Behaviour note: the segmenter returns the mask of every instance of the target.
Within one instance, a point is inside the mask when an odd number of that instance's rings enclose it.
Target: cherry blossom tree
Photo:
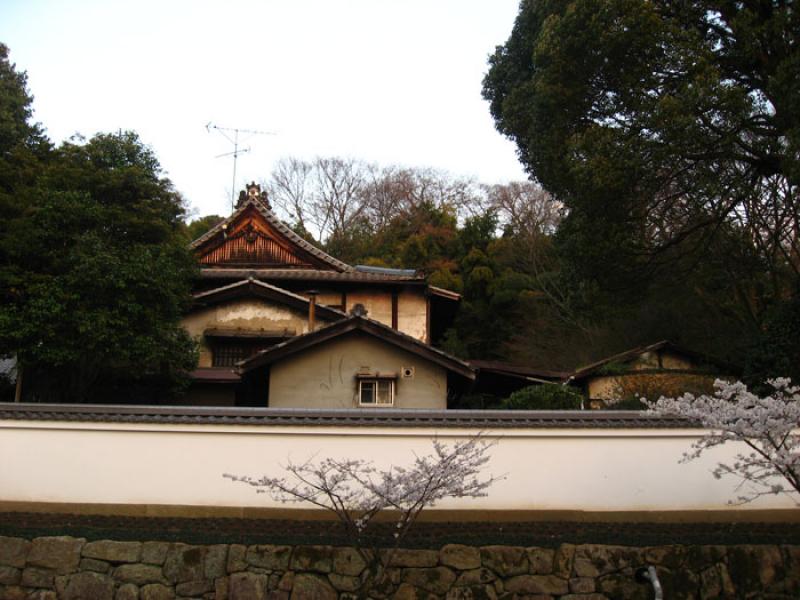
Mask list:
[[[688,393],[676,398],[661,398],[654,402],[646,402],[651,412],[659,415],[683,417],[698,423],[711,431],[692,445],[692,449],[684,455],[682,462],[693,460],[707,450],[731,441],[742,442],[749,450],[738,453],[731,463],[719,463],[713,472],[714,476],[733,475],[741,478],[739,502],[746,503],[764,495],[785,493],[798,502],[800,491],[800,386],[794,386],[788,378],[776,378],[767,382],[772,389],[771,393],[762,397],[751,392],[743,382],[715,381],[715,394],[696,396]]]
[[[342,526],[346,538],[361,557],[366,567],[361,576],[360,597],[366,597],[369,591],[383,584],[395,552],[423,510],[446,498],[473,498],[486,496],[488,488],[499,478],[492,476],[481,477],[480,472],[490,459],[488,451],[497,442],[490,442],[482,434],[450,445],[434,440],[432,454],[416,457],[410,467],[391,466],[383,471],[367,460],[325,458],[317,461],[313,458],[301,463],[289,463],[284,468],[288,475],[284,477],[261,476],[257,478],[224,473],[223,477],[255,487],[257,493],[266,493],[279,502],[309,503],[334,514]],[[391,514],[391,538],[384,535],[386,519],[378,519],[381,514]],[[377,524],[378,520],[385,522],[382,530]]]

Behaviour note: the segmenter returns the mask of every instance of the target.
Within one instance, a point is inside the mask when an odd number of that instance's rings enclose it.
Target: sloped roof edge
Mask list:
[[[291,339],[271,347],[238,364],[240,373],[245,373],[324,342],[341,336],[352,331],[360,331],[387,342],[408,352],[414,353],[470,380],[475,380],[475,371],[469,364],[438,349],[371,319],[354,315],[345,319]]]
[[[194,303],[202,305],[212,304],[247,295],[251,295],[272,300],[291,307],[307,310],[310,302],[307,298],[284,289],[252,278],[248,278],[237,282],[206,291],[193,294]],[[339,320],[344,319],[348,316],[339,310],[317,304],[315,310],[318,315],[331,320]]]
[[[599,369],[608,364],[616,362],[626,362],[642,354],[649,352],[668,349],[693,359],[699,362],[709,364],[736,373],[739,369],[734,365],[729,364],[725,362],[679,346],[668,340],[662,340],[651,344],[637,347],[605,358],[575,370],[569,377],[572,380],[578,380],[592,375]]]
[[[249,207],[253,207],[257,211],[277,230],[291,242],[339,272],[354,271],[353,267],[331,256],[299,236],[261,202],[248,197],[235,211],[190,244],[190,248],[196,249],[223,231],[224,227],[233,222]]]

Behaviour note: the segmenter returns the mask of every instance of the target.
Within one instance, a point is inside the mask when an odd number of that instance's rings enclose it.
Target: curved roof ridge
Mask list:
[[[307,241],[297,234],[263,203],[248,197],[237,209],[226,218],[221,221],[204,234],[191,242],[190,248],[195,249],[201,246],[218,234],[230,223],[236,220],[250,205],[254,208],[277,230],[291,242],[306,252],[330,266],[335,270],[342,272],[355,271],[354,267],[328,254]]]

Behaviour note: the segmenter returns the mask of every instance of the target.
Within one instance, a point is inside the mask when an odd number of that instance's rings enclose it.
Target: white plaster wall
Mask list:
[[[223,479],[222,473],[279,475],[285,462],[325,456],[369,458],[379,465],[410,464],[415,453],[428,453],[433,436],[448,442],[476,434],[474,430],[369,427],[297,427],[202,425],[151,425],[23,421],[0,421],[0,501],[31,502],[143,504],[248,507],[284,506],[247,486]],[[481,510],[536,510],[541,509],[601,511],[650,510],[731,510],[726,501],[736,498],[738,481],[733,478],[714,479],[710,472],[717,460],[732,456],[736,446],[725,446],[690,464],[677,463],[696,435],[692,430],[611,430],[517,429],[485,432],[488,437],[498,437],[486,472],[506,477],[491,488],[487,498],[442,501],[438,508]],[[770,496],[736,509],[794,508],[790,498]]]

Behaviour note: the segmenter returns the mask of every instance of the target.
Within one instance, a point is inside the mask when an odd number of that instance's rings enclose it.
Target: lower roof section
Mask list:
[[[253,425],[276,426],[342,426],[467,428],[484,429],[508,428],[605,429],[667,429],[697,427],[690,422],[681,419],[651,416],[637,411],[525,411],[503,410],[414,410],[383,408],[353,409],[286,409],[264,408],[101,405],[67,404],[0,403],[0,420],[70,421],[141,423]]]

